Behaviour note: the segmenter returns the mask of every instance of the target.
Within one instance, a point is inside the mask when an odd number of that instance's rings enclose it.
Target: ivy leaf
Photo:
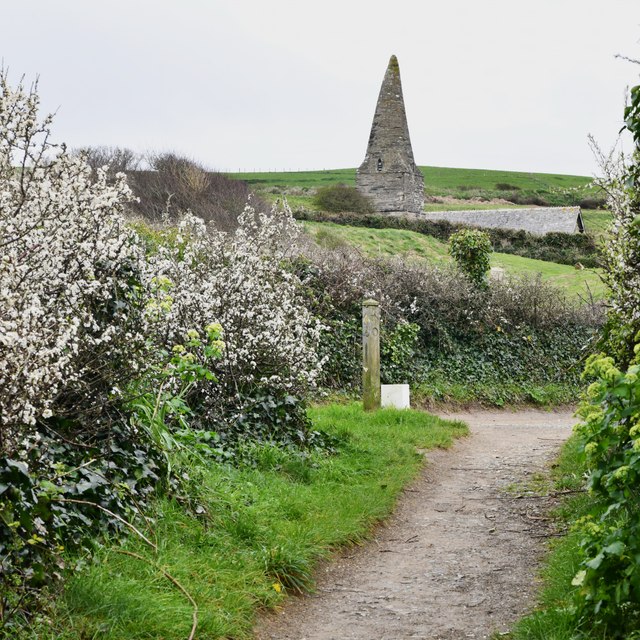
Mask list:
[[[621,555],[626,548],[625,542],[620,541],[616,541],[603,549],[603,552],[610,555]]]

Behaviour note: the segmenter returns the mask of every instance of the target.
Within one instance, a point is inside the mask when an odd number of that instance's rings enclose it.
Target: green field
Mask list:
[[[436,167],[422,166],[420,169],[424,175],[426,188],[433,187],[444,189],[476,189],[495,190],[497,184],[509,184],[519,189],[542,190],[586,187],[592,181],[590,177],[540,173]],[[312,188],[341,183],[349,185],[355,185],[356,168],[314,171],[239,173],[228,174],[231,178],[239,179],[260,187],[289,187]]]
[[[603,206],[604,200],[602,192],[591,184],[593,179],[583,176],[474,169],[436,167],[419,167],[424,176],[426,201],[424,209],[430,211],[453,209],[467,209],[522,206],[564,206],[579,205],[585,208],[597,208]],[[265,200],[272,201],[285,196],[293,210],[317,209],[313,199],[318,188],[341,184],[355,186],[356,168],[311,171],[283,172],[229,173],[229,177],[247,182]]]
[[[345,243],[355,247],[367,255],[373,257],[390,257],[395,256],[409,259],[424,260],[433,264],[445,264],[451,262],[448,252],[448,245],[432,237],[406,230],[386,229],[375,229],[305,221],[302,226],[320,244],[330,247],[335,247]],[[591,294],[597,298],[603,297],[604,287],[597,272],[589,269],[577,270],[574,267],[502,253],[493,253],[491,260],[492,266],[504,268],[508,274],[534,276],[540,273],[543,279],[563,288],[572,294],[587,297]]]
[[[611,223],[612,217],[610,212],[605,210],[582,210],[582,214],[586,232],[594,236],[598,239],[603,237]]]

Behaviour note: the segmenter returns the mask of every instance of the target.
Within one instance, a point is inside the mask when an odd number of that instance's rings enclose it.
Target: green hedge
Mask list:
[[[488,234],[495,251],[562,264],[573,265],[580,263],[584,266],[592,268],[598,266],[598,253],[596,243],[593,237],[587,234],[570,234],[554,232],[539,237],[521,230],[497,229],[484,229]],[[333,214],[317,211],[301,210],[294,212],[295,219],[322,222],[332,222],[337,224],[373,228],[385,228],[409,230],[434,237],[446,242],[453,233],[467,227],[461,224],[387,215],[346,213]]]

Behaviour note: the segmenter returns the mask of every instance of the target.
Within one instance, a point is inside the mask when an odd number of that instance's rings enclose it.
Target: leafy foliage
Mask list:
[[[107,439],[82,448],[60,439],[54,431],[32,433],[16,458],[0,457],[0,606],[0,631],[10,632],[25,611],[29,611],[37,602],[40,590],[61,580],[64,567],[60,554],[63,549],[71,550],[93,546],[95,539],[109,534],[114,540],[128,530],[123,519],[137,516],[139,507],[162,486],[165,465],[157,450],[149,442],[133,441],[125,428],[115,426]],[[52,418],[48,425],[50,429],[59,422]]]
[[[421,328],[418,324],[400,320],[393,329],[383,331],[381,335],[381,361],[383,365],[381,369],[381,375],[382,383],[387,384],[408,383],[413,382],[412,378],[415,368],[414,362],[418,355],[418,336]]]
[[[625,371],[618,370],[611,357],[600,355],[591,357],[585,369],[585,374],[595,378],[579,411],[583,421],[578,430],[582,440],[589,470],[589,489],[607,508],[598,522],[586,517],[581,523],[583,561],[572,583],[580,588],[578,601],[580,613],[596,625],[607,629],[611,638],[632,638],[640,626],[640,497],[638,490],[640,473],[640,364],[634,363]],[[640,353],[640,344],[635,352]]]
[[[493,250],[488,234],[483,231],[470,229],[458,231],[449,238],[450,245],[449,252],[456,262],[460,270],[477,286],[483,288],[487,286],[487,278],[490,268],[490,255]]]
[[[373,212],[373,205],[370,199],[359,192],[356,188],[342,184],[321,187],[317,192],[314,198],[314,204],[321,209],[330,212],[350,212],[364,214]]]
[[[635,148],[628,165],[624,157],[600,156],[604,176],[599,182],[607,191],[613,219],[610,235],[603,247],[604,279],[609,288],[608,314],[604,343],[607,353],[589,358],[584,375],[596,380],[590,386],[579,410],[583,423],[578,427],[589,469],[589,488],[602,504],[604,512],[597,522],[587,519],[581,523],[582,539],[582,561],[572,583],[578,587],[577,610],[582,621],[597,629],[604,629],[611,638],[640,638],[640,503],[638,485],[640,478],[640,364],[640,142],[640,86],[632,88],[629,105],[625,109],[625,127],[632,133]]]

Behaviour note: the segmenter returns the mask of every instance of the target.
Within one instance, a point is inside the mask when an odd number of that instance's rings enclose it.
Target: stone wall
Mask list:
[[[383,212],[417,212],[422,210],[424,186],[422,174],[418,175],[406,172],[393,172],[389,171],[380,174],[374,173],[360,172],[357,177],[357,187],[360,192],[372,198],[374,202],[376,211]]]

